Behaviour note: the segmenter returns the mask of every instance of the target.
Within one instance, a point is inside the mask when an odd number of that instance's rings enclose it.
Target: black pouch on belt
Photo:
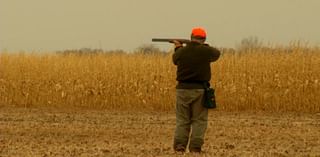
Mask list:
[[[205,96],[205,102],[203,104],[205,108],[213,109],[216,108],[215,93],[214,89],[210,87],[210,83],[208,82],[204,82],[203,85],[204,85],[205,93],[204,98]]]

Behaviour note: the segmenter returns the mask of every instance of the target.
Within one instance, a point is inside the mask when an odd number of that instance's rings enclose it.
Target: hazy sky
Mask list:
[[[303,40],[318,45],[320,44],[320,0],[200,0],[196,1],[186,0],[0,0],[0,50],[6,49],[10,51],[22,50],[49,51],[68,49],[89,48],[102,48],[106,50],[120,49],[127,50],[132,50],[143,44],[150,44],[153,37],[170,37],[189,38],[192,27],[201,26],[207,30],[208,34],[208,42],[219,47],[233,47],[245,37],[256,36],[264,42],[281,43],[286,44],[290,41],[295,40]],[[169,44],[160,44],[156,43],[156,45],[165,48],[169,48]]]

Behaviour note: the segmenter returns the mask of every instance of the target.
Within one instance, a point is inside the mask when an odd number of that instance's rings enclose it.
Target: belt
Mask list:
[[[189,81],[179,81],[179,83],[183,83],[192,84],[203,84],[209,81],[191,81],[187,80]]]

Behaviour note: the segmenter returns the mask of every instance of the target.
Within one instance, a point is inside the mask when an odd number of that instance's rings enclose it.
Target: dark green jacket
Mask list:
[[[220,51],[208,45],[192,42],[183,47],[176,48],[172,58],[173,58],[173,62],[177,67],[177,76],[176,80],[179,82],[176,88],[179,89],[199,89],[203,88],[203,82],[209,82],[211,78],[211,72],[210,63],[216,61],[220,55]]]

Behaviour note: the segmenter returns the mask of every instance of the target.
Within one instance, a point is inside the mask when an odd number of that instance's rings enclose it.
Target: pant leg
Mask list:
[[[208,115],[208,109],[204,107],[203,108],[204,98],[204,90],[201,90],[201,89],[197,91],[197,98],[192,104],[192,115],[191,119],[192,131],[189,148],[192,149],[201,149],[202,146],[204,142],[204,138],[207,127]]]
[[[191,110],[192,96],[188,90],[182,89],[177,89],[176,92],[176,127],[174,141],[174,148],[178,147],[176,146],[181,146],[185,148],[187,146],[189,139],[191,124]]]

